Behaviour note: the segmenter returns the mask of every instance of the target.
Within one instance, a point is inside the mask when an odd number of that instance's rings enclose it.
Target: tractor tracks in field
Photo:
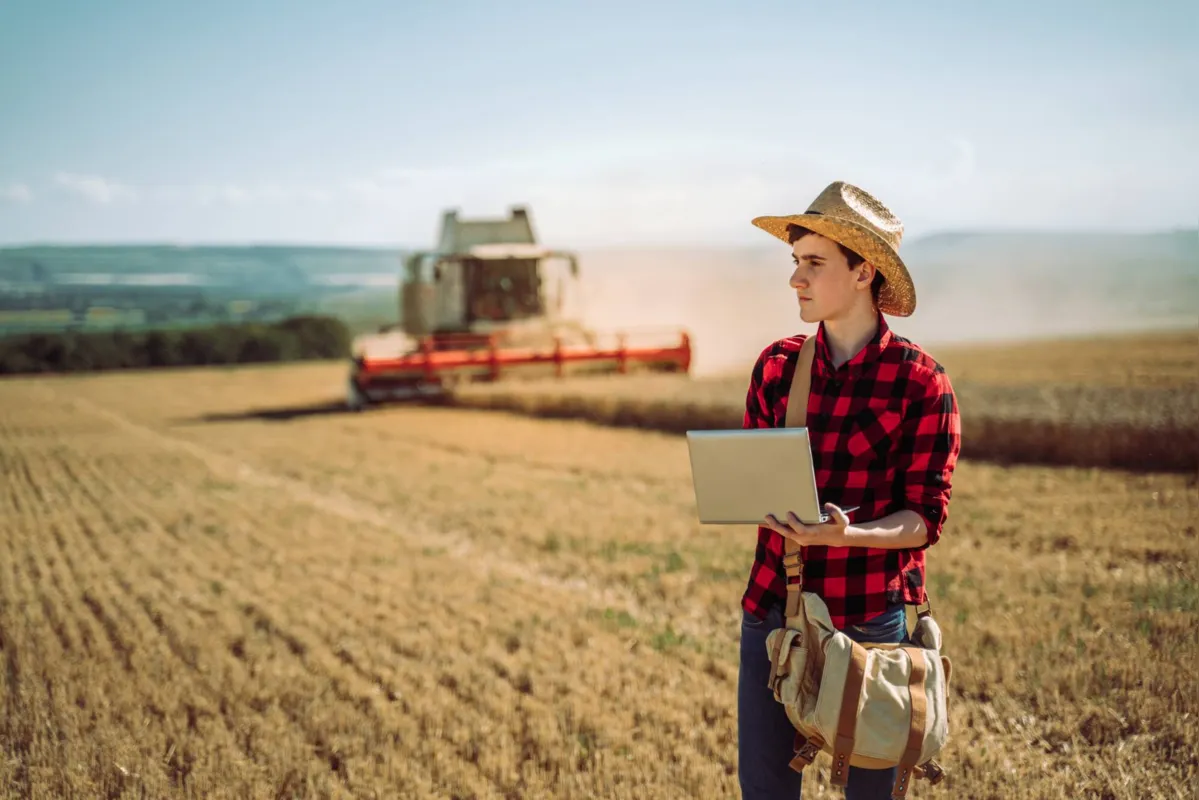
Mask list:
[[[164,484],[161,474],[128,469],[124,460],[103,470],[91,464],[77,482],[95,488],[119,477],[123,491],[113,495],[114,487],[109,485],[105,500],[92,495],[95,505],[126,506],[133,520],[149,525],[154,552],[129,553],[129,560],[174,592],[173,603],[186,601],[190,590],[202,589],[215,573],[202,574],[199,565],[227,564],[231,569],[220,573],[224,594],[255,632],[276,643],[278,654],[292,657],[313,680],[317,695],[327,687],[339,703],[364,716],[385,735],[409,740],[440,739],[467,764],[479,759],[472,745],[461,741],[461,728],[483,728],[504,711],[490,694],[471,691],[479,681],[466,679],[466,671],[445,672],[452,665],[433,661],[432,667],[441,678],[413,690],[403,680],[429,670],[428,655],[410,646],[376,621],[351,599],[371,587],[337,576],[337,563],[314,564],[310,553],[287,561],[287,566],[305,577],[312,590],[302,602],[306,610],[300,615],[282,613],[296,605],[278,597],[260,597],[247,583],[256,568],[269,567],[268,556],[279,547],[256,538],[252,520],[266,516],[278,521],[289,500],[286,496],[260,498],[253,506],[254,493],[236,492],[192,495],[188,509],[203,518],[226,520],[232,526],[220,537],[199,532],[172,533],[157,521],[176,498],[159,499],[159,508],[144,506],[131,499],[158,496]],[[345,775],[346,754],[333,753],[319,730],[291,700],[279,705],[296,726],[306,732],[311,748],[328,760],[332,771]],[[456,707],[457,739],[441,729],[441,708]],[[231,637],[228,647],[241,661],[251,646],[243,636]],[[287,540],[302,547],[313,533],[293,528]],[[507,674],[502,665],[490,667],[519,692],[519,679]],[[146,604],[144,583],[138,599],[160,626],[163,616]],[[171,649],[190,665],[190,647],[175,644]],[[168,563],[173,570],[169,581],[157,566]],[[388,604],[388,611],[404,618],[406,609]],[[115,578],[132,597],[129,584],[114,572]],[[502,781],[502,776],[478,775],[478,780]],[[105,522],[111,527],[120,527],[114,518]]]
[[[165,770],[189,769],[195,732],[176,739],[180,719],[209,733],[222,761],[245,759],[264,766],[276,780],[304,767],[285,754],[298,747],[348,789],[358,788],[357,775],[381,776],[380,754],[394,754],[405,788],[453,787],[465,794],[519,794],[532,769],[565,770],[561,741],[596,735],[563,709],[562,697],[595,709],[612,707],[625,687],[654,685],[666,668],[664,687],[687,687],[635,715],[636,730],[685,730],[697,697],[727,693],[728,676],[706,672],[670,651],[623,659],[620,681],[604,680],[611,667],[590,657],[590,683],[576,660],[622,648],[624,636],[587,621],[574,646],[560,649],[564,625],[549,633],[519,627],[531,613],[601,605],[649,616],[623,591],[547,575],[477,533],[442,533],[419,511],[413,519],[379,501],[318,484],[311,468],[285,475],[287,460],[250,463],[210,445],[177,437],[80,397],[42,396],[54,406],[28,417],[34,427],[45,414],[66,418],[63,407],[79,411],[97,446],[61,438],[15,436],[18,446],[0,451],[8,481],[0,502],[23,513],[9,568],[20,573],[19,584],[0,587],[0,594],[51,626],[37,650],[20,615],[0,615],[33,650],[13,659],[13,669],[27,671],[72,650],[80,664],[106,664],[94,686],[76,667],[54,672],[70,686],[66,698],[112,696],[99,712],[120,743],[148,760],[175,759]],[[471,600],[447,617],[437,603],[458,596]],[[635,740],[629,752],[653,759],[654,742]],[[355,528],[346,548],[338,549],[338,520]],[[359,734],[348,742],[336,732],[353,717]],[[359,570],[378,554],[401,564]],[[63,707],[73,727],[89,712]],[[7,682],[28,684],[29,676],[17,673]]]
[[[64,691],[74,696],[81,713],[100,714],[140,750],[146,763],[127,762],[139,774],[158,761],[163,769],[163,778],[184,785],[190,771],[187,734],[166,733],[159,752],[143,727],[144,721],[182,717],[190,732],[221,703],[221,692],[197,662],[198,649],[185,643],[163,617],[153,599],[159,590],[140,573],[145,557],[129,539],[129,520],[118,519],[119,505],[110,501],[118,495],[105,475],[89,457],[66,458],[60,453],[41,453],[36,469],[47,492],[61,495],[56,504],[40,510],[34,527],[50,536],[24,539],[32,576],[44,592],[46,573],[75,626],[88,658],[72,662],[59,677]],[[85,665],[107,662],[119,668],[114,672],[94,672],[104,683],[70,678],[71,674]],[[227,752],[237,752],[239,739],[235,721],[225,716],[223,734],[217,737]],[[144,530],[138,525],[133,534],[145,545]],[[36,569],[33,559],[35,551],[44,568]],[[90,633],[91,626],[99,627],[99,634]],[[251,755],[241,747],[242,758]],[[103,640],[108,647],[96,647]]]
[[[416,547],[445,549],[448,555],[482,571],[481,579],[495,575],[528,583],[577,597],[582,595],[595,605],[625,612],[644,620],[661,621],[630,594],[613,587],[597,587],[582,578],[565,579],[539,571],[527,562],[513,558],[491,543],[482,552],[466,531],[435,531],[420,521],[402,518],[367,500],[351,497],[340,492],[323,491],[300,479],[286,477],[254,466],[244,461],[189,440],[170,435],[133,421],[124,416],[81,397],[71,397],[65,402],[102,418],[121,429],[170,449],[190,455],[203,463],[215,474],[250,485],[286,495],[295,501],[348,522],[369,525],[403,537]],[[446,548],[447,540],[455,543]]]
[[[254,649],[253,637],[260,636],[281,657],[290,658],[311,682],[311,691],[287,695],[277,707],[306,738],[311,750],[348,786],[351,758],[368,754],[337,752],[324,732],[299,703],[300,698],[319,695],[328,689],[339,706],[368,720],[373,735],[381,741],[394,737],[412,742],[426,737],[433,713],[419,704],[451,705],[453,699],[470,704],[471,697],[454,696],[441,685],[431,685],[421,698],[398,688],[404,681],[395,671],[394,655],[416,664],[420,656],[384,629],[370,623],[352,600],[364,587],[336,574],[336,563],[314,564],[312,559],[290,559],[287,566],[297,573],[280,579],[304,577],[311,590],[301,599],[262,593],[262,586],[251,586],[255,570],[267,569],[278,547],[258,538],[249,520],[281,511],[288,498],[265,498],[265,503],[250,507],[244,492],[218,496],[196,495],[190,510],[205,518],[226,520],[230,525],[223,535],[172,535],[162,529],[162,538],[171,540],[162,555],[179,569],[172,584],[153,564],[164,559],[150,559],[147,570],[164,585],[201,591],[219,574],[222,596],[248,631],[226,626],[220,646],[237,658],[239,670],[260,690],[267,690],[249,653]],[[366,640],[389,650],[372,658],[364,657],[365,644],[346,644],[359,631],[369,634]],[[126,477],[142,484],[139,496],[148,497],[157,489],[144,476],[129,472]],[[132,509],[158,530],[157,513],[126,500]],[[305,533],[293,529],[291,542],[302,545]],[[217,574],[200,566],[223,564],[229,568]],[[428,782],[432,778],[417,765],[410,768]],[[404,610],[390,605],[389,610],[403,614]],[[394,667],[371,668],[372,663]],[[185,551],[198,558],[184,558]],[[187,600],[185,593],[174,600]]]
[[[130,494],[151,497],[155,488],[122,461],[103,471],[97,464],[61,465],[109,529],[108,544],[120,544],[127,553],[106,553],[96,533],[78,515],[92,552],[104,563],[125,601],[141,609],[143,619],[137,625],[152,624],[156,637],[147,627],[137,641],[147,644],[157,639],[183,668],[194,690],[184,708],[189,725],[206,716],[219,717],[230,741],[249,761],[262,761],[255,740],[255,727],[244,724],[251,715],[268,725],[270,711],[275,708],[307,748],[310,758],[348,787],[349,777],[343,757],[331,749],[325,733],[308,712],[305,699],[328,687],[339,706],[368,718],[375,727],[380,724],[368,690],[354,691],[342,675],[321,668],[319,655],[306,641],[277,623],[254,603],[254,592],[240,581],[241,572],[220,574],[221,591],[236,607],[221,613],[196,600],[211,586],[217,574],[200,565],[238,564],[242,555],[202,534],[188,540],[158,522],[158,515],[135,501]],[[301,673],[311,680],[310,692],[275,693],[269,677],[247,662],[245,654],[256,634],[277,657],[293,659]],[[132,547],[121,532],[132,520],[144,528],[141,547]],[[119,476],[138,488],[137,493],[123,491],[111,481]],[[112,514],[122,505],[129,515],[125,525]],[[147,707],[152,714],[162,714],[160,709]],[[230,685],[230,671],[239,675]],[[105,489],[103,498],[95,488]]]
[[[316,590],[311,597],[312,612],[281,617],[257,601],[257,592],[237,578],[240,569],[226,576],[230,594],[240,595],[239,606],[254,629],[271,637],[316,680],[326,680],[339,701],[370,715],[384,709],[384,727],[397,732],[395,714],[401,711],[420,727],[418,735],[442,740],[483,779],[504,787],[503,776],[482,772],[472,744],[441,729],[438,709],[466,705],[478,726],[497,713],[496,697],[477,693],[471,673],[480,668],[490,669],[524,703],[537,707],[547,701],[529,696],[525,676],[480,652],[474,662],[460,661],[468,672],[452,669],[449,661],[434,668],[440,678],[414,695],[398,696],[396,679],[417,674],[413,669],[427,669],[428,651],[414,650],[350,602],[367,587],[331,566],[315,565]],[[462,564],[474,583],[498,577],[531,608],[555,606],[540,590],[563,594],[574,608],[584,605],[627,612],[649,623],[655,619],[627,593],[611,587],[600,588],[581,578],[566,580],[542,573],[493,544],[480,545],[466,533],[437,531],[421,521],[403,517],[371,501],[313,485],[304,480],[278,474],[202,444],[165,433],[80,397],[65,401],[161,449],[188,455],[219,479],[237,484],[213,496],[194,492],[192,501],[240,526],[227,537],[204,542],[201,547],[221,547],[234,562],[259,563],[279,545],[257,540],[251,522],[262,518],[277,519],[296,504],[369,529],[368,542],[402,541],[413,551],[428,549],[438,552],[437,561]],[[690,671],[693,690],[727,692],[728,675],[695,668],[684,655],[667,651],[651,654],[651,660],[635,659],[635,674],[652,681],[656,664],[666,664],[667,672]],[[345,647],[338,640],[355,625],[377,644]],[[201,586],[205,579],[186,558],[167,559],[174,569],[190,573],[188,583]],[[308,731],[310,742],[319,753],[322,741],[301,717],[287,711],[292,723]],[[672,715],[686,715],[687,704],[671,705],[662,721],[668,725]],[[304,547],[312,532],[293,530],[295,546]],[[153,526],[156,513],[145,508],[134,513]],[[266,492],[255,502],[253,492],[236,491],[249,486]],[[156,492],[148,485],[137,493],[148,498]],[[127,471],[125,477],[144,482],[147,478]],[[616,643],[624,640],[614,634],[600,634]],[[478,624],[487,625],[485,610]],[[658,715],[650,711],[647,723]],[[398,668],[405,661],[413,667]]]
[[[483,773],[474,746],[442,729],[440,709],[451,707],[472,711],[454,722],[455,729],[486,728],[488,719],[503,711],[488,694],[477,695],[469,676],[476,669],[487,668],[511,686],[512,693],[524,694],[521,677],[484,659],[456,677],[438,668],[441,678],[423,687],[419,697],[398,690],[393,673],[396,656],[425,671],[422,655],[354,611],[350,599],[360,587],[323,569],[309,614],[281,618],[255,600],[256,595],[233,574],[224,576],[228,594],[241,596],[237,604],[250,627],[278,643],[280,651],[295,659],[314,681],[327,685],[339,702],[374,720],[371,724],[408,737],[431,737],[445,741],[477,778],[504,790],[503,776]],[[224,479],[268,491],[265,507],[237,509],[250,521],[281,506],[297,502],[314,510],[381,531],[380,540],[399,535],[413,548],[443,545],[448,537],[397,519],[378,507],[334,493],[318,491],[305,482],[265,471],[196,443],[165,435],[77,397],[71,401],[128,433],[197,459],[207,470]],[[188,575],[184,585],[172,585],[152,567],[153,555],[130,550],[126,564],[144,562],[137,568],[175,596],[206,581],[179,549],[181,543],[163,529],[155,538],[167,544],[158,554],[167,559],[176,578]],[[113,577],[129,601],[140,606],[179,661],[194,669],[194,652],[182,643],[149,598],[145,584],[137,592],[110,561]],[[526,565],[498,560],[490,549],[486,559],[474,558],[487,574],[519,579],[515,584],[556,589],[577,596],[583,584],[531,574]],[[349,619],[391,652],[372,658],[338,643],[339,631],[345,631]],[[102,510],[115,499],[144,524],[159,529],[154,512],[139,508],[113,483],[103,498],[92,494],[89,505]],[[201,549],[220,547],[235,563],[249,555],[247,545],[268,553],[271,545],[257,540],[249,529],[236,530],[239,548],[199,537]],[[280,710],[302,731],[316,755],[329,748],[318,728],[313,727],[300,709],[280,703]],[[239,507],[253,495],[231,492],[214,499],[200,496],[193,502],[216,507],[228,501]],[[89,475],[75,477],[81,488],[96,479],[106,484],[113,479],[112,469],[101,472],[96,465],[88,465]],[[475,548],[466,536],[458,535],[451,553],[458,560],[471,558]],[[343,776],[340,758],[330,756],[331,769]],[[121,528],[110,512],[104,513],[108,526]],[[521,592],[530,603],[539,597],[531,589]],[[143,478],[127,472],[121,477],[142,482]],[[606,597],[592,590],[591,598],[601,603]],[[136,494],[150,496],[150,487],[144,485]],[[370,665],[390,663],[394,667],[377,670]],[[545,702],[526,697],[525,702],[539,705]],[[205,686],[202,695],[210,695],[212,686]],[[227,517],[233,512],[227,505],[223,512]]]
[[[139,730],[140,720],[185,716],[190,731],[206,717],[218,717],[224,725],[223,745],[254,762],[257,758],[245,728],[246,694],[228,694],[227,669],[241,662],[209,651],[211,625],[194,603],[183,602],[198,589],[195,559],[180,539],[157,526],[154,515],[138,505],[126,490],[140,487],[121,459],[98,461],[83,454],[37,448],[16,454],[25,467],[17,473],[29,479],[9,482],[10,492],[43,498],[24,503],[24,535],[6,537],[14,581],[4,581],[14,587],[29,613],[39,607],[56,637],[21,641],[35,648],[18,660],[17,642],[3,642],[11,669],[8,683],[15,687],[29,668],[47,670],[47,692],[55,674],[58,688],[90,706],[97,688],[105,698],[96,710],[143,750],[143,755],[153,762],[155,754],[144,749],[149,740]],[[328,746],[301,707],[280,703],[280,709],[307,745],[312,759],[346,778],[320,751]],[[66,657],[74,640],[61,624],[63,616],[75,622],[87,656],[72,667],[47,649],[56,641]],[[188,769],[187,740],[181,739],[163,746],[167,768],[183,779]],[[79,665],[91,662],[116,666],[116,672],[98,672],[107,685],[83,689],[88,682],[69,678]],[[262,630],[267,641],[279,641],[277,652],[294,651],[294,643],[263,628],[248,610],[234,628]],[[313,676],[313,687],[329,686],[340,700],[362,708],[334,676],[320,674],[305,666]],[[271,693],[270,678],[248,675],[235,684],[251,684],[251,693]],[[42,629],[41,625],[24,624],[18,630]],[[48,712],[56,712],[52,697]],[[56,604],[68,612],[58,615]]]

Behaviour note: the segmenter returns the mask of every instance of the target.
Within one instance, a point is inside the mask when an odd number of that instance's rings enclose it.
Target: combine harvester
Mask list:
[[[537,244],[527,209],[516,207],[508,219],[462,220],[454,210],[444,213],[438,249],[411,253],[405,260],[399,295],[400,323],[354,339],[346,403],[355,411],[385,401],[441,395],[466,382],[654,371],[690,372],[692,340],[684,329],[644,329],[608,332],[586,328],[577,309],[580,302],[578,257],[572,252],[548,249]]]

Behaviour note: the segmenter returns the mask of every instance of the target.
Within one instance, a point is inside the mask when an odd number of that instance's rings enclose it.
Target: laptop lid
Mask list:
[[[762,524],[769,513],[785,521],[787,512],[792,511],[805,523],[816,524],[827,518],[820,507],[807,429],[803,427],[714,430],[687,431],[686,435],[689,451],[698,517],[701,523],[746,524]]]

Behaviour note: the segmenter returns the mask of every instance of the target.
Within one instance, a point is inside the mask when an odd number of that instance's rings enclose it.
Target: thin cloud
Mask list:
[[[136,200],[140,193],[134,187],[99,176],[64,172],[60,172],[55,175],[55,184],[91,202],[102,205],[110,205],[116,202],[127,200]]]
[[[274,184],[257,185],[231,184],[212,185],[203,184],[161,188],[155,193],[165,200],[195,202],[202,206],[223,205],[238,207],[268,204],[287,204],[301,202],[324,203],[332,198],[327,190],[315,187],[287,187]]]
[[[15,183],[0,188],[0,199],[10,202],[20,204],[27,204],[31,202],[33,198],[33,194],[31,190],[27,185],[20,183]]]
[[[217,184],[133,185],[95,175],[60,172],[53,178],[56,184],[71,193],[98,205],[111,205],[118,202],[141,200],[169,203],[193,203],[202,206],[222,205],[239,208],[261,205],[282,205],[300,203],[324,203],[333,199],[334,192],[324,188],[311,186],[284,186],[276,184],[247,184],[235,183]]]
[[[366,176],[347,179],[341,183],[341,188],[352,196],[373,201],[403,196],[418,189],[422,191],[430,187],[454,187],[460,189],[483,181],[499,179],[501,175],[518,173],[520,166],[513,164],[478,164],[474,165],[416,167],[384,167]]]

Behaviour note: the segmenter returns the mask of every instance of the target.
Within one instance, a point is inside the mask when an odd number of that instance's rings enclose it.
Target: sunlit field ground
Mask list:
[[[736,680],[740,598],[753,553],[754,529],[696,524],[685,442],[675,434],[448,407],[394,406],[351,415],[324,404],[341,396],[342,364],[293,366],[0,381],[0,642],[0,795],[7,797],[736,797]],[[966,458],[956,474],[948,530],[929,556],[934,605],[954,667],[946,783],[914,786],[914,798],[1191,797],[1199,775],[1199,587],[1199,490],[1194,473],[1002,465]],[[1033,348],[1007,366],[945,355],[951,374],[978,385],[1027,386],[1044,382],[1184,389],[1195,375],[1181,342],[1176,356],[1097,354],[1071,375],[1059,351]],[[834,797],[823,756],[807,774],[805,796]]]

